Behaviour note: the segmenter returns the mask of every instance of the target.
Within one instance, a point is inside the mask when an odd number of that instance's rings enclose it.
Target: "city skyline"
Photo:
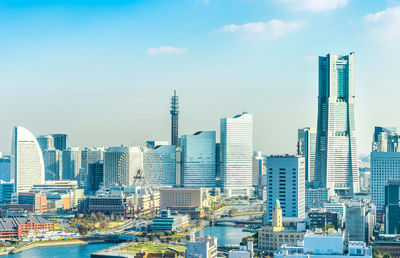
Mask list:
[[[395,29],[400,19],[398,1],[385,2],[335,1],[330,5],[312,6],[313,1],[282,1],[274,0],[262,2],[237,1],[229,5],[223,1],[193,1],[180,4],[174,1],[169,3],[156,2],[151,4],[118,0],[112,4],[101,1],[95,4],[84,4],[74,1],[68,2],[32,4],[24,1],[17,5],[5,0],[0,6],[2,35],[5,40],[1,44],[3,52],[0,101],[4,114],[0,129],[0,151],[10,153],[10,140],[13,126],[20,125],[29,129],[35,136],[51,133],[67,133],[70,137],[70,146],[116,146],[149,140],[169,140],[170,134],[169,98],[173,89],[177,90],[181,102],[180,135],[203,130],[218,131],[219,119],[246,111],[254,115],[254,149],[269,153],[296,153],[297,128],[316,127],[317,113],[317,57],[328,53],[345,54],[354,51],[356,55],[356,130],[358,134],[358,153],[365,154],[371,151],[371,137],[375,125],[396,126],[400,124],[392,112],[396,94],[395,83],[398,51],[396,47],[400,33]],[[283,138],[267,137],[277,130],[288,136]],[[139,28],[146,21],[147,31]],[[391,92],[380,99],[381,92]],[[331,33],[338,35],[332,39]],[[121,23],[120,15],[126,24]],[[175,72],[180,76],[171,76]]]

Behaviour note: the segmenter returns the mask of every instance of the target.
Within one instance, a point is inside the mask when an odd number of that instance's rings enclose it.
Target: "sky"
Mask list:
[[[399,108],[400,84],[398,75],[400,66],[400,1],[352,0],[161,0],[134,1],[122,0],[105,1],[51,0],[32,1],[16,0],[0,0],[0,107],[1,111],[0,134],[0,151],[10,153],[12,128],[16,125],[23,126],[36,135],[52,133],[68,133],[70,146],[113,146],[133,144],[147,140],[170,140],[169,98],[175,88],[181,101],[180,134],[191,134],[200,130],[219,130],[219,118],[233,116],[244,111],[254,114],[254,149],[270,154],[295,153],[298,127],[316,126],[318,74],[317,57],[329,53],[344,55],[355,51],[356,115],[358,153],[369,153],[374,126],[400,126]]]

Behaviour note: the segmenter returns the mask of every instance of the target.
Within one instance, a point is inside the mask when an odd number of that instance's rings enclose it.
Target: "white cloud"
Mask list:
[[[157,48],[149,48],[147,49],[147,53],[151,55],[163,55],[180,54],[185,53],[188,51],[184,48],[181,48],[169,46],[161,46]]]
[[[303,28],[305,24],[305,22],[298,20],[289,22],[285,22],[280,20],[271,20],[267,22],[245,23],[247,24],[238,25],[232,24],[223,26],[223,27],[217,30],[217,32],[224,33],[236,34],[244,40],[249,41],[264,41],[272,39],[277,38],[285,34],[292,32],[297,31]]]
[[[317,12],[324,11],[328,11],[332,10],[346,6],[349,0],[276,0],[280,3],[284,4],[288,8],[293,11],[312,11]]]
[[[398,47],[400,47],[400,6],[395,7],[391,7],[379,12],[375,13],[368,14],[364,17],[367,27],[367,37],[372,40],[378,42],[386,47],[395,46],[398,53]]]

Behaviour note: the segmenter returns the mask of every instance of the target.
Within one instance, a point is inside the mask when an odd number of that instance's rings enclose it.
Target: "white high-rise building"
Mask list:
[[[359,192],[359,182],[358,161],[356,141],[355,118],[354,110],[355,100],[354,61],[354,53],[350,53],[349,55],[345,56],[330,54],[324,57],[319,57],[319,81],[318,114],[315,173],[313,182],[316,187],[331,188],[341,196],[351,196],[355,193]]]
[[[43,184],[45,179],[45,173],[43,157],[41,149],[39,145],[35,136],[31,132],[24,128],[19,126],[15,126],[13,130],[12,143],[12,151],[11,174],[15,182],[15,192],[25,192],[29,191],[32,186],[36,184]]]
[[[108,148],[104,154],[104,185],[106,186],[117,185],[130,186],[134,185],[135,177],[143,174],[146,165],[152,166],[150,164],[144,164],[144,156],[145,154],[141,148],[137,146],[131,147],[126,147],[122,146],[120,147],[114,147]]]
[[[116,185],[118,185],[120,182],[118,174],[118,165],[121,158],[124,154],[128,147],[120,146],[122,147],[111,147],[107,149],[104,153],[104,179],[103,181],[105,186]]]
[[[181,175],[181,185],[185,187],[215,187],[216,180],[216,131],[199,131],[192,135],[183,135],[180,139],[180,143],[182,151],[181,162],[182,166]]]
[[[253,132],[253,119],[252,115],[244,112],[231,118],[222,118],[220,121],[220,160],[221,186],[226,196],[249,196],[252,186],[252,156],[253,152],[252,148]]]
[[[266,214],[267,222],[271,219],[275,200],[279,200],[283,214],[283,217],[305,218],[305,161],[304,157],[291,155],[284,155],[280,156],[277,156],[270,156],[266,158],[267,176],[267,209]]]

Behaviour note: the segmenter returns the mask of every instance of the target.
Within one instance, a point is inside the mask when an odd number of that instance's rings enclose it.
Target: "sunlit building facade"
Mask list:
[[[199,131],[192,135],[183,135],[181,138],[182,159],[181,182],[182,186],[187,187],[215,187],[216,177],[216,157],[215,153],[216,149],[216,131]]]
[[[321,187],[333,189],[340,195],[350,195],[359,192],[359,177],[357,160],[356,137],[354,110],[355,98],[354,67],[354,52],[346,56],[342,56],[331,54],[319,58],[319,85],[318,108],[317,140],[316,149],[316,170],[314,183]]]
[[[220,121],[220,159],[221,181],[221,187],[226,196],[246,196],[250,195],[252,184],[252,158],[253,152],[252,148],[253,132],[253,118],[251,114],[243,113],[230,118],[222,118]]]
[[[15,182],[15,192],[28,192],[34,184],[43,184],[45,179],[45,170],[42,152],[35,136],[31,132],[24,128],[19,126],[13,128],[12,145],[12,151],[11,174]]]

